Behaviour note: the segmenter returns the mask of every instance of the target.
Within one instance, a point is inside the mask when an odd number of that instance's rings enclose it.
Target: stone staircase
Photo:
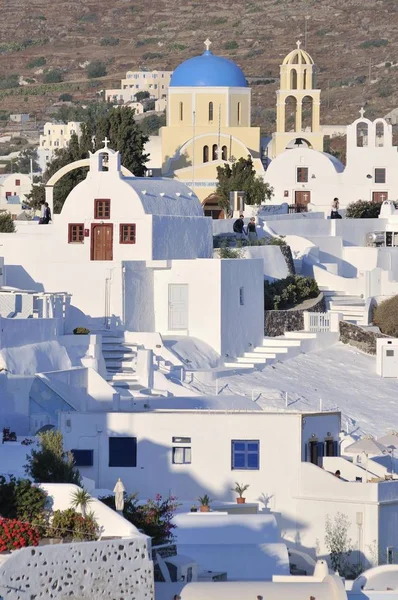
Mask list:
[[[291,358],[310,349],[311,340],[315,340],[318,333],[313,333],[301,331],[294,331],[292,332],[286,332],[283,336],[271,337],[264,337],[262,345],[256,347],[233,360],[224,362],[224,366],[230,368],[241,368],[254,369],[252,368],[267,366],[273,363]]]
[[[336,291],[320,287],[320,291],[322,291],[325,298],[327,309],[332,312],[338,313],[342,313],[344,322],[346,321],[357,324],[363,321],[365,309],[365,300],[363,297],[354,295],[349,295],[342,291]]]
[[[138,392],[143,389],[138,380],[138,376],[134,367],[134,360],[137,356],[138,345],[125,343],[123,333],[119,334],[116,332],[101,331],[102,341],[102,351],[107,371],[106,379],[111,386],[120,394],[121,398],[128,397],[132,397],[134,392]]]

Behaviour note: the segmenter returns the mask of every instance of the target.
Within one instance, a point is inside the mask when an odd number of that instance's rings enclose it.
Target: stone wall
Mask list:
[[[282,335],[287,331],[302,331],[304,328],[304,311],[317,312],[326,312],[326,305],[323,293],[320,293],[317,298],[305,302],[301,305],[292,309],[284,310],[269,310],[265,312],[265,324],[264,331],[265,335],[273,337]]]
[[[13,552],[0,566],[0,593],[9,600],[47,600],[52,599],[63,600],[69,597],[79,600],[86,600],[126,598],[133,600],[154,600],[153,565],[148,553],[147,538],[143,535],[135,538],[41,546],[35,548],[29,547]]]
[[[286,245],[284,246],[280,246],[281,252],[283,255],[288,268],[289,274],[290,275],[295,275],[296,273],[295,269],[294,262],[290,246]]]
[[[340,329],[340,341],[358,348],[362,351],[372,355],[376,354],[377,339],[380,338],[391,337],[383,334],[379,331],[374,331],[366,329],[354,324],[343,321],[341,321],[339,325]]]

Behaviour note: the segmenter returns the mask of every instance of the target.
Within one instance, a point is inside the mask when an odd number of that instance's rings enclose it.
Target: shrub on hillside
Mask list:
[[[29,61],[26,66],[28,67],[26,68],[33,68],[40,67],[46,65],[46,61],[45,57],[38,57]]]
[[[73,96],[71,94],[67,93],[64,93],[59,96],[59,101],[65,102],[69,102],[73,100]]]
[[[347,206],[346,215],[347,218],[376,218],[379,216],[381,208],[381,203],[361,200],[357,200],[359,201],[351,203]]]
[[[114,46],[118,45],[120,41],[119,38],[111,37],[107,37],[102,39],[101,38],[100,45],[103,46]]]
[[[86,72],[87,70],[87,75],[89,79],[101,77],[105,76],[107,72],[106,71],[106,67],[104,63],[100,61],[92,61],[87,67]]]
[[[380,328],[380,330],[383,334],[398,338],[398,295],[383,301],[377,307],[374,312],[373,319],[373,323]]]
[[[7,212],[3,212],[5,213],[0,213],[0,233],[11,233],[15,232],[15,225],[11,215]]]
[[[272,282],[264,281],[264,301],[266,310],[280,310],[290,308],[308,299],[315,298],[319,295],[319,289],[316,281],[309,277],[295,275]]]
[[[59,83],[63,81],[63,73],[60,69],[56,68],[51,70],[44,74],[43,79],[44,83]]]

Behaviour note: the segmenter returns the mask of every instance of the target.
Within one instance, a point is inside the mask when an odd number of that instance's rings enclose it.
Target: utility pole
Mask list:
[[[308,30],[308,26],[307,24],[310,17],[311,16],[307,15],[305,17],[305,24],[304,41],[304,48],[307,49]]]
[[[371,84],[372,70],[372,60],[370,57],[369,62],[369,69],[368,82],[369,86]]]

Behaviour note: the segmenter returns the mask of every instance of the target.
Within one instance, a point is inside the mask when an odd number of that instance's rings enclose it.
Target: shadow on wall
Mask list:
[[[174,156],[165,156],[164,162],[162,166],[166,175],[177,170],[185,168],[192,166],[192,161],[188,157],[187,151],[180,155],[177,150]]]
[[[22,266],[18,265],[5,265],[5,277],[6,285],[8,286],[30,291],[43,292],[44,288],[42,284],[35,281],[27,272]],[[42,258],[45,260],[45,257]]]

